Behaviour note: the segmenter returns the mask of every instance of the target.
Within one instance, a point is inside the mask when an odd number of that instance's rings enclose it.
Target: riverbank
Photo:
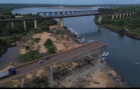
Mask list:
[[[126,16],[125,14],[125,16],[120,18],[120,17],[119,15],[117,19],[115,15],[114,18],[113,20],[111,15],[103,15],[102,21],[99,23],[98,22],[98,16],[96,16],[94,20],[96,24],[100,25],[106,28],[108,28],[108,29],[118,33],[121,35],[125,35],[130,37],[136,39],[140,40],[140,23],[139,25],[140,21],[140,11],[139,13],[140,7],[133,6],[131,7],[126,7],[110,8],[99,8],[99,10],[105,10],[109,11],[112,10],[121,11],[119,12],[124,11],[132,12],[132,10],[136,12],[137,12],[137,13],[129,15]]]
[[[132,38],[139,40],[140,40],[140,34],[131,32],[129,31],[123,31],[124,29],[116,26],[104,24],[99,24],[95,21],[97,25],[101,25],[100,26],[108,29],[114,32],[118,33],[122,36],[125,35]],[[122,29],[123,29],[123,30],[122,31]]]

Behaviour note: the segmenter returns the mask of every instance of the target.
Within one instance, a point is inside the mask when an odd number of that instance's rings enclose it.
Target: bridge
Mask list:
[[[0,20],[0,22],[11,22],[11,26],[14,27],[14,21],[23,21],[24,27],[25,32],[26,30],[26,21],[29,20],[34,20],[34,26],[36,30],[37,28],[37,20],[42,20],[56,18],[60,18],[60,26],[63,27],[64,27],[63,18],[73,17],[88,16],[96,15],[100,16],[98,18],[98,23],[100,23],[102,19],[102,15],[104,14],[108,14],[112,15],[112,19],[116,18],[114,17],[118,18],[118,17],[122,18],[133,15],[133,14],[137,14],[136,13],[135,11],[131,12],[126,11],[122,12],[114,11],[98,10],[86,10],[82,11],[69,11],[53,12],[38,12],[37,15],[42,17],[30,18],[26,18],[12,19]]]
[[[104,51],[105,48],[107,44],[106,42],[95,41],[95,42],[90,43],[74,49],[64,52],[56,54],[52,56],[50,56],[50,59],[45,61],[43,65],[39,63],[38,64],[38,60],[34,62],[30,63],[17,67],[16,68],[17,74],[13,76],[8,77],[0,80],[0,84],[6,82],[10,80],[17,79],[19,79],[20,83],[20,87],[23,87],[23,82],[22,78],[26,75],[30,73],[32,73],[42,68],[46,68],[45,69],[47,73],[47,76],[49,84],[52,85],[53,83],[53,67],[54,65],[58,65],[64,63],[72,62],[73,61],[78,60],[87,56],[91,56],[91,55],[93,56],[95,61],[93,62],[100,62],[101,56]]]

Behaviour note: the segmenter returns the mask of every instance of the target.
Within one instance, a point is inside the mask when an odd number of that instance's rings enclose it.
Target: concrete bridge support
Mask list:
[[[125,18],[125,13],[123,13],[123,18]]]
[[[96,63],[101,62],[101,59],[102,53],[100,53],[95,56],[94,57],[96,61],[95,60]]]
[[[126,13],[126,17],[128,17],[128,13]]]
[[[122,14],[120,13],[119,15],[121,19],[122,15]]]
[[[115,15],[113,13],[112,15],[112,19],[114,19]]]
[[[26,29],[26,21],[25,20],[23,21],[24,25],[24,29],[26,32],[27,27]]]
[[[132,16],[132,13],[130,11],[129,16]]]
[[[37,20],[34,20],[34,26],[36,30],[37,28]]]
[[[12,28],[14,28],[14,24],[12,20],[11,23]]]
[[[118,18],[118,14],[115,14],[116,18]]]
[[[19,78],[20,85],[20,89],[21,88],[25,87],[23,86],[24,82],[25,81],[21,78]]]
[[[102,19],[102,15],[99,15],[98,18],[98,23],[101,23]]]
[[[47,72],[47,76],[49,84],[49,86],[52,86],[53,84],[53,68],[51,66],[47,66],[46,68]]]
[[[63,28],[64,26],[63,18],[60,18],[60,27]]]

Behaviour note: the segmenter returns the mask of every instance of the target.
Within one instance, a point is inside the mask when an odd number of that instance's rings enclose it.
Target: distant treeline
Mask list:
[[[77,5],[63,4],[0,4],[0,8],[4,8],[7,9],[5,8],[15,9],[19,8],[32,7],[57,7],[61,6],[68,7],[89,7],[96,6],[100,6],[103,7],[101,6],[106,7],[118,7],[131,6],[139,6],[139,4],[98,4],[84,5]]]

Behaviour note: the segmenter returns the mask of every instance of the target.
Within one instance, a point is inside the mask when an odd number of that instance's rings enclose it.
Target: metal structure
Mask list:
[[[48,18],[60,18],[71,17],[84,16],[97,15],[107,14],[111,14],[115,13],[112,11],[98,10],[85,10],[83,11],[68,11],[54,12],[40,12],[36,13],[40,16],[42,16]]]

